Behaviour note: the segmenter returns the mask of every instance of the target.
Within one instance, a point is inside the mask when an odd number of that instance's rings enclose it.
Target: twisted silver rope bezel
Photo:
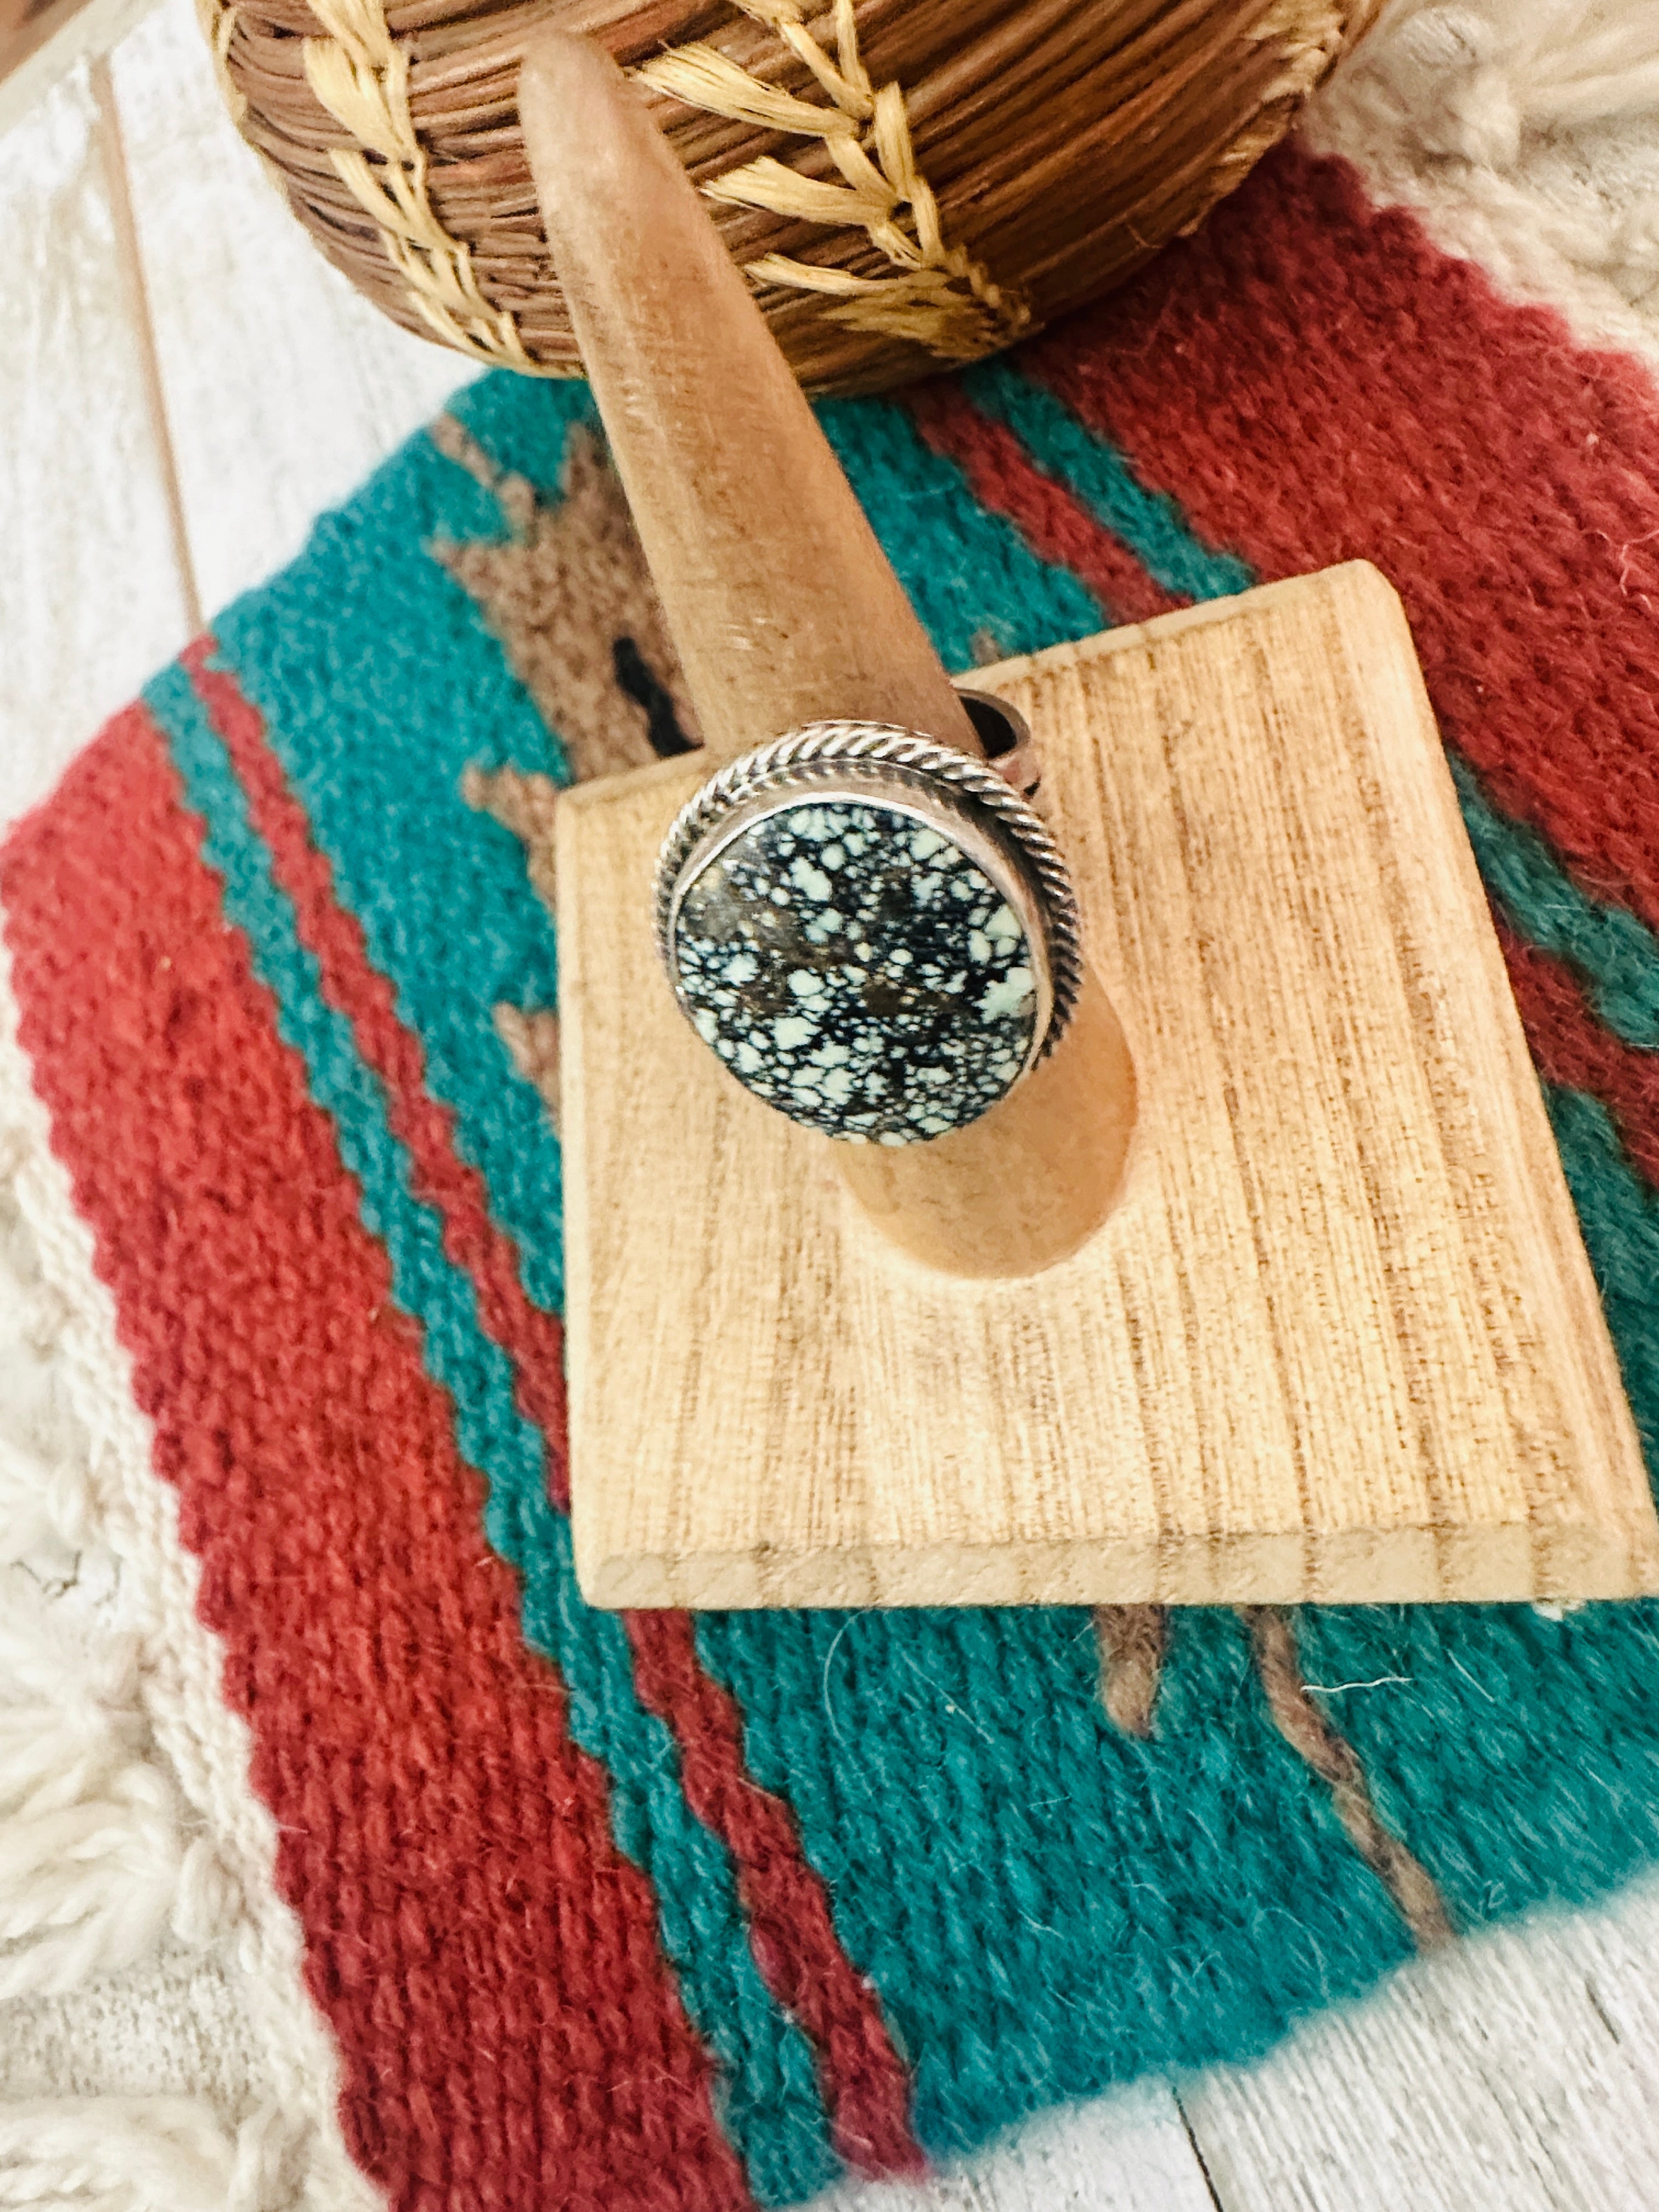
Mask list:
[[[964,813],[976,820],[1026,882],[1043,927],[1052,1000],[1048,1026],[1030,1065],[1043,1060],[1058,1043],[1076,1007],[1084,976],[1080,919],[1069,869],[1055,841],[1033,807],[990,764],[896,725],[828,719],[806,725],[728,763],[694,793],[672,823],[659,852],[653,885],[653,915],[657,949],[672,986],[675,981],[672,936],[675,893],[686,863],[725,815],[776,784],[781,795],[804,771],[813,781],[842,765],[872,769],[913,794],[933,792],[939,803],[942,829]]]

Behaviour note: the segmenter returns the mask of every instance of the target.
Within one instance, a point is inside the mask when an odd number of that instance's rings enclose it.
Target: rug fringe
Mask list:
[[[119,1969],[149,1955],[166,1934],[199,1947],[234,1930],[240,1914],[210,1844],[187,1835],[179,1792],[154,1741],[143,1696],[140,1638],[117,1625],[118,1570],[106,1538],[86,1442],[59,1401],[57,1360],[70,1310],[43,1279],[18,1196],[30,1146],[15,1123],[6,1133],[7,1173],[0,1185],[0,1561],[10,1568],[0,1624],[0,1999],[64,1994],[90,1976]]]
[[[1596,189],[1563,162],[1540,171],[1528,164],[1541,146],[1659,110],[1659,10],[1648,0],[1535,0],[1525,8],[1495,0],[1391,0],[1363,43],[1307,106],[1301,133],[1312,151],[1343,155],[1360,169],[1373,199],[1415,208],[1443,250],[1480,262],[1510,295],[1556,306],[1584,342],[1621,346],[1659,367],[1655,290],[1659,285],[1659,195],[1635,181],[1622,193]]]
[[[9,2206],[61,2208],[72,2212],[275,2212],[303,2203],[309,2124],[290,2123],[271,2105],[264,2106],[233,2130],[223,2126],[210,2106],[199,2098],[88,2097],[71,2100],[35,2100],[0,2106],[0,2201]]]
[[[1644,0],[1620,0],[1596,13],[1582,0],[1534,0],[1526,8],[1482,6],[1475,0],[1444,0],[1425,8],[1419,0],[1391,0],[1342,76],[1340,102],[1427,154],[1504,172],[1516,167],[1529,133],[1573,131],[1647,113],[1659,105],[1659,14]]]
[[[117,1638],[102,1652],[88,1653],[59,1632],[46,1607],[21,1599],[0,1616],[0,1998],[64,1993],[90,1975],[130,1965],[150,1954],[177,1915],[186,1859],[202,1849],[183,1840],[177,1792],[155,1753],[137,1693],[137,1670],[132,1638]],[[212,1916],[189,1915],[198,1941],[220,1932]]]

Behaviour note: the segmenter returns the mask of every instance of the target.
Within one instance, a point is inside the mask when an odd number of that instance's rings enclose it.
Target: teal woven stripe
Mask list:
[[[1039,469],[1061,482],[1095,517],[1132,550],[1151,575],[1170,593],[1199,601],[1237,594],[1258,580],[1248,562],[1232,554],[1213,550],[1196,537],[1173,498],[1143,487],[1123,457],[1110,444],[1097,438],[1054,392],[1026,377],[1006,359],[982,364],[961,377],[962,388],[980,409],[1016,434]]]
[[[1476,773],[1458,754],[1449,754],[1462,815],[1483,879],[1528,938],[1543,950],[1565,959],[1581,972],[1595,1012],[1607,1026],[1626,1042],[1642,1048],[1659,1048],[1659,941],[1647,925],[1626,909],[1596,900],[1575,884],[1538,832],[1499,813],[1485,796]]]
[[[521,851],[507,831],[469,808],[460,789],[465,767],[514,767],[568,780],[562,750],[465,593],[422,550],[434,540],[500,539],[506,529],[497,502],[422,436],[411,441],[339,514],[324,517],[299,561],[220,615],[214,628],[330,858],[339,896],[361,921],[374,963],[392,981],[401,1018],[421,1036],[429,1090],[454,1112],[457,1150],[486,1177],[493,1215],[518,1246],[527,1291],[545,1310],[558,1310],[562,1299],[560,1151],[536,1092],[517,1077],[493,1023],[495,1003],[549,1008],[557,995],[554,933],[537,899],[526,894]],[[584,397],[559,387],[553,396],[566,414]]]
[[[1582,974],[1598,1015],[1625,1042],[1645,1048],[1659,1048],[1659,939],[1639,917],[1581,890],[1538,833],[1499,812],[1486,797],[1474,768],[1448,747],[1463,817],[1484,881],[1534,945],[1571,962]],[[1237,593],[1259,580],[1244,560],[1204,545],[1172,498],[1142,488],[1121,454],[1087,429],[1059,398],[1003,360],[969,370],[961,382],[976,404],[1018,434],[1036,464],[1063,483],[1127,546],[1164,588],[1201,600]]]
[[[568,1686],[573,1736],[608,1770],[612,1827],[619,1847],[650,1876],[657,1896],[662,1946],[678,1970],[689,2014],[726,2074],[725,2124],[763,2203],[782,2203],[808,2195],[839,2173],[806,2041],[768,1993],[755,1965],[727,1853],[685,1807],[672,1736],[636,1699],[627,1638],[617,1618],[586,1608],[576,1593],[568,1522],[546,1499],[540,1437],[514,1407],[510,1364],[481,1328],[471,1282],[445,1256],[438,1214],[413,1194],[408,1154],[390,1127],[383,1087],[359,1054],[348,1023],[323,999],[316,962],[301,943],[292,904],[276,880],[228,757],[184,672],[170,668],[149,689],[146,700],[169,740],[191,807],[207,824],[206,858],[224,878],[226,916],[249,938],[257,971],[277,1000],[279,1032],[306,1062],[313,1098],[334,1120],[345,1165],[360,1183],[364,1223],[386,1245],[398,1302],[422,1324],[424,1363],[453,1401],[460,1450],[489,1483],[484,1529],[493,1547],[523,1576],[522,1620],[527,1641],[557,1665]],[[480,683],[501,683],[499,654],[490,668],[482,641],[472,674]],[[313,558],[327,587],[327,550]],[[366,675],[377,640],[362,641]]]
[[[1601,1102],[1570,1088],[1545,1085],[1544,1091],[1566,1177],[1623,1370],[1625,1384],[1651,1473],[1659,1481],[1659,1195],[1632,1166],[1607,1108]],[[1649,1660],[1651,1664],[1654,1607],[1644,1609],[1650,1631]]]
[[[959,470],[926,447],[907,410],[879,401],[830,402],[818,408],[819,419],[947,668],[960,670],[973,666],[987,643],[999,658],[1097,633],[1107,619],[1098,600],[1078,578],[1040,559],[1006,518],[988,513],[966,495]],[[498,467],[524,475],[545,497],[556,492],[568,423],[590,410],[585,387],[551,387],[550,398],[528,404],[520,381],[492,374],[459,395],[451,406]]]
[[[1323,1788],[1279,1735],[1265,1711],[1239,1622],[1224,1609],[1176,1615],[1154,1741],[1127,1739],[1104,1716],[1091,1617],[1080,1608],[698,1615],[699,1649],[744,1707],[746,1756],[758,1781],[789,1794],[810,1855],[831,1887],[844,1944],[879,1989],[887,2017],[915,2059],[916,2129],[936,2154],[962,2151],[1030,2111],[1146,2074],[1262,2052],[1302,2011],[1361,1990],[1411,1948],[1393,1905],[1352,1849]]]
[[[1095,595],[1068,570],[1041,559],[1009,520],[978,507],[955,464],[935,454],[922,441],[907,410],[880,401],[826,402],[817,410],[826,434],[946,668],[964,671],[982,656],[977,648],[988,641],[995,656],[1017,655],[1097,634],[1109,619]]]
[[[599,428],[599,416],[588,387],[581,381],[539,386],[532,397],[522,378],[504,371],[485,374],[453,396],[447,411],[463,424],[497,469],[526,478],[544,501],[556,501],[560,493],[568,432],[574,423],[584,422]]]

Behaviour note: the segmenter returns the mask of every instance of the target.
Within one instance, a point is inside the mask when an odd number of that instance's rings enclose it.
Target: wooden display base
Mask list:
[[[890,1245],[844,1187],[834,1146],[786,1122],[731,1082],[677,1013],[651,945],[649,881],[660,836],[704,770],[680,761],[571,793],[558,815],[574,1544],[582,1590],[604,1607],[725,1607],[1051,1601],[1351,1601],[1624,1595],[1659,1588],[1659,1526],[1607,1331],[1401,611],[1380,575],[1356,563],[976,675],[1024,711],[1038,738],[1046,807],[1075,866],[1093,967],[1121,1019],[1137,1067],[1139,1109],[1120,1196],[1103,1227],[1069,1259],[1023,1280],[967,1280],[933,1272]]]

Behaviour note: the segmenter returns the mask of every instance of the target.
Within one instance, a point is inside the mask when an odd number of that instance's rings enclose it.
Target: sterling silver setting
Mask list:
[[[653,892],[657,946],[681,1009],[738,1079],[788,1116],[840,1139],[891,1145],[925,1140],[977,1118],[1055,1047],[1078,1002],[1083,965],[1078,907],[1066,862],[1045,825],[1009,776],[1030,786],[1036,775],[1022,724],[1009,714],[1006,772],[902,727],[859,721],[815,722],[729,763],[695,794],[672,826],[659,854]]]

